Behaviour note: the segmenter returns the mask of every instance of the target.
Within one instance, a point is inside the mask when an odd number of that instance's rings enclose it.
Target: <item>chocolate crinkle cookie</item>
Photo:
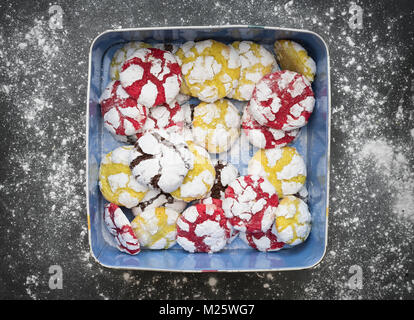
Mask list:
[[[229,163],[223,160],[216,160],[218,159],[212,161],[216,172],[216,178],[213,186],[210,193],[210,196],[215,199],[219,199],[224,200],[225,191],[229,184],[231,183],[239,177],[239,173],[236,167]]]
[[[129,158],[130,167],[133,175],[138,182],[152,189],[161,189],[161,191],[168,193],[172,192],[179,188],[189,170],[193,169],[194,161],[194,157],[183,138],[180,134],[174,132],[168,133],[165,131],[160,130],[146,133],[138,139],[130,153]]]

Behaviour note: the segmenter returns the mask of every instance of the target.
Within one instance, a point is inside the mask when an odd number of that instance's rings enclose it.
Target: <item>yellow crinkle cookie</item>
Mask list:
[[[147,48],[152,47],[148,44],[143,42],[137,41],[133,41],[135,42],[129,42],[126,44],[121,48],[116,51],[111,61],[110,68],[110,76],[111,80],[119,80],[119,74],[121,70],[122,65],[127,59],[130,56],[138,49]]]
[[[297,72],[303,75],[311,82],[313,81],[315,76],[316,70],[316,64],[314,60],[310,57],[305,49],[299,44],[293,41],[289,40],[279,40],[274,43],[274,50],[276,54],[278,63],[283,70],[288,70]]]
[[[205,148],[208,152],[215,153],[220,153],[229,150],[230,148],[239,136],[240,130],[240,115],[236,107],[227,99],[221,99],[211,103],[202,102],[194,108],[193,119],[193,128],[192,130],[194,141]]]
[[[267,178],[273,185],[276,188],[279,198],[283,198],[284,196],[297,193],[305,183],[306,179],[306,166],[302,157],[294,147],[282,147],[284,148],[262,149],[258,150],[248,163],[248,175],[259,175]]]
[[[106,200],[119,206],[123,206],[130,208],[137,206],[138,204],[143,198],[148,190],[146,187],[138,183],[134,178],[131,173],[128,160],[129,153],[133,146],[122,146],[108,153],[102,161],[100,166],[99,175],[99,185],[101,192]]]
[[[239,55],[241,64],[241,74],[238,82],[238,86],[232,90],[232,91],[227,97],[243,101],[247,101],[251,99],[252,93],[255,87],[256,83],[260,81],[262,77],[269,73],[271,73],[276,64],[276,61],[272,53],[271,53],[262,46],[251,41],[236,41],[231,44],[235,48]]]
[[[233,47],[214,40],[206,40],[197,42],[190,41],[185,43],[176,53],[177,59],[181,67],[184,80],[183,84],[181,88],[181,93],[189,94],[206,102],[213,102],[228,95],[237,84],[240,76],[240,58],[236,51]]]
[[[281,200],[276,210],[276,218],[275,225],[278,237],[279,240],[291,245],[296,245],[305,241],[310,233],[311,227],[311,216],[307,204],[300,199],[294,196],[287,196]]]
[[[194,157],[194,166],[192,170],[188,171],[181,186],[170,194],[175,198],[189,202],[194,200],[203,198],[211,189],[215,180],[215,169],[209,155],[205,149],[196,145],[192,141],[187,141],[188,146]]]
[[[179,216],[177,212],[172,209],[164,207],[157,207],[148,209],[136,216],[131,223],[132,228],[139,241],[141,246],[150,249],[168,249],[176,243],[176,222]]]

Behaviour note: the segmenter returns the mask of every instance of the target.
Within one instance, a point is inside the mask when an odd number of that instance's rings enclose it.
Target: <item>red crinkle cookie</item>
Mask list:
[[[273,73],[265,76],[258,82],[253,92],[252,97],[248,105],[251,113],[255,119],[259,124],[280,130],[289,131],[300,128],[306,124],[313,110],[315,103],[314,94],[310,82],[302,75],[292,71],[285,70]]]
[[[120,84],[120,81],[112,81],[106,88],[100,98],[101,112],[104,119],[104,125],[112,134],[120,136],[129,136],[134,134],[141,130],[147,118],[147,110],[145,106],[138,104],[136,100],[130,97]]]
[[[166,103],[162,105],[154,107],[149,109],[149,113],[146,121],[143,127],[135,136],[131,137],[134,141],[140,138],[145,132],[152,131],[160,129],[164,129],[168,131],[182,132],[184,127],[184,112],[178,102],[174,101],[170,104]]]
[[[285,146],[295,140],[299,133],[299,128],[291,131],[286,131],[274,129],[266,126],[260,125],[252,116],[250,111],[248,107],[246,107],[243,114],[242,121],[242,127],[250,143],[259,148],[269,149],[277,147],[281,147]]]
[[[154,48],[145,48],[134,51],[134,54],[125,61],[121,68],[120,79],[122,86],[129,95],[137,99],[138,103],[142,104],[148,107],[152,107],[166,103],[170,103],[175,99],[179,92],[182,80],[181,69],[174,56],[169,52]]]
[[[225,198],[223,201],[223,209],[231,225],[237,230],[244,232],[265,232],[271,228],[275,218],[275,211],[279,203],[277,194],[275,188],[266,178],[254,175],[248,175],[242,176],[237,179],[228,186],[225,192]]]
[[[114,237],[118,245],[118,249],[129,254],[134,255],[140,252],[140,245],[138,240],[134,233],[129,221],[121,209],[117,205],[110,203],[105,206],[104,213],[104,220],[109,231]]]
[[[202,202],[191,206],[186,209],[179,218],[177,222],[177,243],[185,250],[189,252],[206,252],[208,253],[217,252],[224,248],[230,236],[231,227],[227,220],[221,207],[221,200],[209,198]]]
[[[279,241],[276,230],[273,224],[272,228],[265,232],[259,232],[253,233],[249,232],[245,233],[241,232],[240,234],[240,238],[251,247],[257,250],[266,252],[271,251],[277,251],[283,248],[286,243]]]

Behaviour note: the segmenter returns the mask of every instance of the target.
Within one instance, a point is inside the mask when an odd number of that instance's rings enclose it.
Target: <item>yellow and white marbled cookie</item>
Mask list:
[[[194,157],[194,165],[193,169],[188,171],[181,186],[170,194],[175,198],[189,202],[205,197],[210,192],[215,180],[216,172],[209,155],[205,149],[196,145],[191,141],[187,141],[188,146]]]
[[[194,141],[205,148],[209,153],[220,153],[229,150],[240,134],[240,115],[236,107],[227,99],[221,99],[211,103],[202,102],[194,108],[193,119],[193,126],[192,130]]]
[[[121,71],[121,68],[123,64],[127,59],[129,57],[138,49],[147,48],[152,47],[148,44],[140,41],[132,41],[134,42],[129,42],[122,47],[116,51],[111,61],[110,68],[110,76],[111,80],[119,80],[119,75]]]
[[[307,78],[311,82],[313,81],[316,73],[316,64],[314,60],[310,57],[305,49],[299,44],[293,41],[289,40],[279,40],[274,43],[274,50],[277,56],[277,60],[282,70],[288,70],[297,72],[301,74]]]
[[[265,149],[259,149],[249,162],[248,167],[248,174],[266,177],[276,189],[279,197],[280,198],[297,193],[302,188],[305,183],[307,174],[306,165],[302,157],[294,147],[285,146],[281,148]]]
[[[276,216],[275,225],[278,238],[281,241],[294,246],[304,242],[308,237],[311,230],[311,216],[307,204],[300,199],[294,196],[287,196],[281,200],[276,210]]]
[[[136,181],[132,175],[129,165],[128,159],[130,151],[134,146],[121,146],[110,152],[105,156],[101,163],[99,173],[99,187],[101,192],[106,200],[120,206],[124,206],[128,208],[135,207],[143,198],[148,190],[147,188]]]
[[[132,228],[141,246],[150,249],[168,249],[176,243],[176,239],[177,229],[176,224],[179,214],[174,209],[163,207],[157,207],[155,208],[150,208],[138,214],[131,223]]]
[[[251,99],[253,90],[262,77],[269,73],[271,73],[277,64],[273,54],[267,50],[263,46],[250,41],[236,41],[231,44],[235,49],[239,55],[241,64],[241,72],[237,87],[233,88],[228,97],[242,101],[247,101]]]
[[[178,62],[181,67],[183,76],[185,80],[181,88],[181,93],[188,94],[206,102],[213,102],[226,96],[237,86],[240,75],[240,58],[236,51],[233,47],[214,40],[206,40],[197,42],[190,41],[183,44],[176,54]]]

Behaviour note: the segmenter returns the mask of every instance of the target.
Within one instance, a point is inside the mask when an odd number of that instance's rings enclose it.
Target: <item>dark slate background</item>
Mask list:
[[[356,1],[363,10],[363,24],[361,30],[350,28],[350,1],[154,1],[95,1],[86,1],[2,1],[0,5],[0,137],[0,213],[0,299],[140,299],[144,298],[177,299],[187,298],[202,299],[280,299],[372,299],[379,298],[406,299],[414,297],[413,236],[414,217],[413,206],[414,183],[413,156],[414,129],[413,38],[413,1]],[[97,264],[89,255],[86,221],[85,180],[85,112],[89,46],[94,38],[106,29],[155,26],[222,25],[227,24],[264,25],[308,29],[320,34],[330,46],[332,87],[332,134],[329,242],[326,256],[320,265],[309,271],[219,274],[190,274],[147,272],[130,272],[106,269]],[[63,29],[49,28],[49,7],[56,4],[63,8]],[[50,265],[60,265],[63,271],[63,289],[49,289]],[[348,285],[355,268],[362,271],[362,287],[358,289]]]

